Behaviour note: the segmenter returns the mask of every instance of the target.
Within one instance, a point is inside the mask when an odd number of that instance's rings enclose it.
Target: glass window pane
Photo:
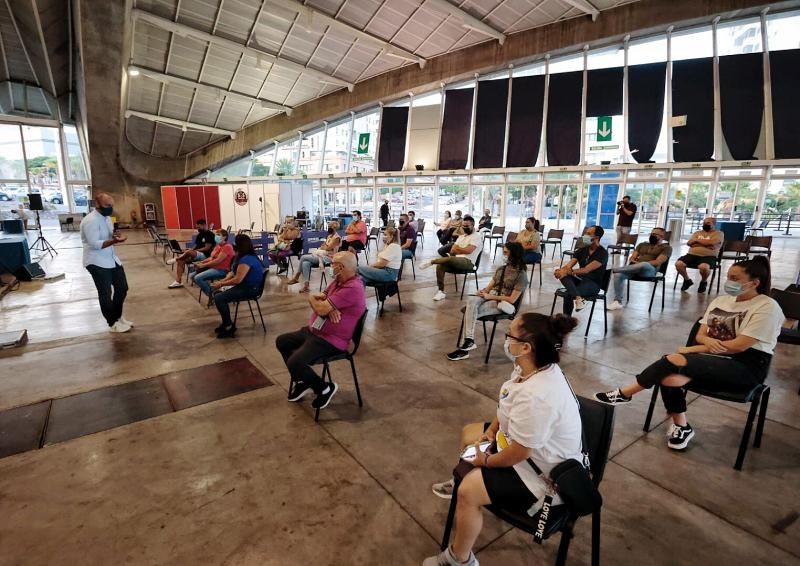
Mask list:
[[[66,142],[66,151],[68,162],[67,175],[70,180],[88,180],[88,176],[83,158],[76,128],[71,125],[64,125],[63,129]]]
[[[27,203],[27,195],[29,191],[27,182],[23,182],[21,183],[0,183],[0,204],[3,210],[7,210],[16,209],[24,203]],[[33,218],[33,214],[28,215]]]
[[[441,91],[436,91],[434,92],[419,96],[416,96],[413,101],[413,107],[429,106],[441,104]]]
[[[538,62],[533,64],[519,67],[520,68],[514,68],[512,75],[514,78],[518,77],[540,75],[545,75],[545,66],[544,62]]]
[[[416,186],[408,188],[407,201],[407,206],[409,211],[414,211],[417,220],[421,219],[425,221],[425,233],[434,231],[434,205],[435,187],[431,185],[427,186]]]
[[[376,111],[365,115],[357,117],[354,122],[354,127],[351,151],[350,172],[369,172],[375,170],[375,156],[378,143],[378,128],[380,120],[380,112]]]
[[[324,137],[324,131],[320,130],[309,134],[304,134],[300,150],[300,159],[298,167],[298,174],[316,174],[320,173],[320,163],[323,150],[322,145]]]
[[[455,184],[444,184],[440,183],[439,187],[438,202],[438,216],[440,220],[443,216],[445,211],[449,211],[453,216],[456,210],[462,210],[462,213],[468,210],[467,206],[468,186]]]
[[[536,215],[535,205],[537,190],[537,185],[509,185],[506,189],[506,199],[505,222],[506,230],[518,232],[524,228],[526,218]],[[499,219],[494,219],[495,226],[499,224]]]
[[[484,214],[484,210],[489,209],[490,214],[495,221],[495,225],[501,225],[501,210],[502,186],[496,185],[474,185],[472,188],[472,205],[469,213],[478,220]],[[462,212],[466,215],[468,211],[462,208]]]
[[[296,165],[298,154],[299,146],[297,138],[279,144],[277,148],[277,160],[275,166],[275,174],[289,176],[297,174],[296,169]]]
[[[784,50],[800,48],[800,36],[797,32],[800,27],[800,12],[796,11],[777,14],[767,14],[767,25],[768,47],[770,51]]]
[[[80,213],[88,213],[90,210],[89,202],[90,192],[88,185],[72,185],[71,188],[74,211]],[[140,216],[139,221],[143,220]]]
[[[653,37],[647,38],[630,42],[628,48],[628,65],[634,65],[643,64],[666,61],[667,59],[667,40],[665,34]]]
[[[671,43],[671,55],[673,61],[711,57],[713,56],[713,36],[711,27],[707,26],[686,31],[673,33]]]
[[[575,71],[582,71],[584,66],[583,63],[583,53],[579,53],[557,58],[551,60],[549,64],[549,74],[563,73]]]
[[[274,148],[271,148],[256,155],[255,154],[252,167],[251,176],[257,177],[268,176],[272,174],[271,170],[273,165]]]
[[[719,23],[717,27],[717,42],[718,54],[721,56],[748,53],[762,52],[762,42],[760,18],[757,17],[748,19],[729,22]]]
[[[375,208],[374,206],[375,192],[372,187],[366,187],[360,190],[362,191],[361,210],[362,214],[367,224],[370,224],[373,217]]]
[[[623,44],[611,47],[589,51],[587,55],[587,69],[596,69],[620,67],[624,67],[624,49]]]
[[[605,122],[598,126],[598,117],[587,117],[585,130],[586,164],[599,164],[604,161],[612,163],[622,163],[624,154],[622,144],[624,124],[622,115],[611,116],[610,132]],[[607,141],[598,141],[598,137],[611,135]]]
[[[243,177],[247,176],[251,159],[248,157],[233,162],[211,173],[210,178],[219,179],[238,177]]]
[[[23,152],[19,126],[0,124],[0,179],[18,179],[25,180],[26,177]]]
[[[341,173],[345,172],[350,128],[350,120],[349,118],[341,122],[329,126],[324,154],[324,160],[323,173]]]
[[[42,194],[46,211],[65,212],[69,209],[65,190],[61,185],[58,171],[59,169],[60,153],[59,132],[57,128],[23,126],[23,132],[31,190]]]

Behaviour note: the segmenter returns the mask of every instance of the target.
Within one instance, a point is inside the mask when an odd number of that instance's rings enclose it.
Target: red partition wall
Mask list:
[[[189,194],[189,187],[185,186],[178,186],[176,189],[176,195],[180,229],[193,229],[193,223],[191,207],[191,202]]]
[[[193,227],[198,219],[205,219],[208,223],[212,222],[206,216],[206,212],[203,186],[188,186],[191,210],[191,223]]]
[[[210,226],[212,224],[217,228],[222,228],[218,186],[203,186],[202,189],[204,194],[205,208],[205,217]]]
[[[162,200],[162,207],[164,218],[166,229],[178,229],[180,228],[176,195],[176,188],[173,186],[164,186],[161,188]]]

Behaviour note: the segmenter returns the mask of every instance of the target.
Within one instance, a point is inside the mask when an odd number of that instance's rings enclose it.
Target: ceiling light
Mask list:
[[[140,75],[140,71],[136,68],[129,68],[128,73],[129,76],[133,77],[138,76]]]

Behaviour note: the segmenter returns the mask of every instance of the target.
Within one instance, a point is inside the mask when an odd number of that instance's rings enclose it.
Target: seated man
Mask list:
[[[182,280],[186,265],[195,261],[200,261],[209,257],[215,245],[215,237],[214,233],[207,229],[206,222],[202,217],[196,221],[197,234],[194,247],[177,257],[168,259],[166,263],[169,265],[177,264],[175,281],[170,284],[167,288],[174,289],[183,287]]]
[[[197,272],[191,276],[193,280],[207,296],[211,296],[211,281],[224,278],[230,270],[231,263],[235,255],[232,245],[227,241],[228,237],[228,232],[224,229],[220,229],[215,236],[215,246],[209,258],[196,263]]]
[[[664,241],[666,234],[664,228],[656,227],[651,232],[648,242],[640,242],[632,253],[628,265],[613,269],[614,277],[614,301],[607,306],[608,310],[618,310],[624,308],[622,301],[624,293],[624,285],[629,278],[644,277],[655,277],[661,265],[669,259],[672,253],[672,249],[668,242]]]
[[[601,289],[604,272],[608,261],[608,254],[606,249],[599,244],[605,230],[600,226],[596,225],[587,229],[582,237],[583,247],[577,249],[568,264],[555,270],[554,274],[568,292],[563,301],[563,313],[571,316],[573,309],[580,311],[585,307],[583,296],[596,296]],[[580,265],[578,269],[573,269],[576,264]]]
[[[479,219],[478,226],[478,231],[482,232],[487,231],[491,231],[492,222],[491,213],[490,209],[486,208],[484,211],[484,215]]]
[[[291,381],[288,400],[294,402],[299,401],[311,390],[317,395],[311,405],[316,409],[325,409],[338,389],[337,384],[329,385],[319,377],[310,364],[322,357],[347,350],[359,319],[366,309],[364,285],[357,275],[355,254],[348,252],[338,252],[333,256],[332,265],[334,279],[324,292],[310,294],[308,299],[312,310],[309,325],[297,331],[280,335],[276,340],[276,346],[282,356],[291,375]]]
[[[416,231],[414,232],[419,232],[418,226],[418,222],[415,215],[415,211],[411,210],[410,209],[408,213],[409,219],[409,223],[411,227]]]
[[[353,219],[347,226],[345,230],[345,238],[340,247],[341,251],[349,251],[355,254],[364,249],[367,241],[367,232],[366,223],[363,221],[361,212],[357,210],[352,211]]]
[[[359,266],[358,272],[365,284],[390,282],[397,281],[403,258],[403,253],[398,242],[398,232],[397,228],[385,227],[383,237],[384,247],[378,254],[377,258],[370,266]]]
[[[437,266],[436,271],[438,291],[433,298],[436,302],[447,298],[444,289],[444,281],[446,273],[450,273],[474,269],[474,265],[481,251],[481,239],[478,233],[474,231],[474,219],[468,215],[463,218],[463,235],[458,238],[451,248],[447,257],[442,257],[420,264],[420,269],[428,269],[433,263]]]
[[[400,246],[402,250],[402,260],[413,258],[413,254],[411,249],[417,238],[417,230],[411,226],[410,220],[408,214],[401,214],[399,218],[399,230]]]
[[[699,269],[701,277],[701,282],[698,288],[698,293],[704,293],[707,288],[707,280],[713,268],[715,268],[719,251],[723,244],[724,236],[721,231],[716,230],[714,218],[708,217],[703,220],[702,230],[695,232],[688,241],[689,252],[677,260],[675,266],[679,274],[683,277],[684,281],[681,287],[681,291],[686,291],[695,282],[687,276],[687,268]]]

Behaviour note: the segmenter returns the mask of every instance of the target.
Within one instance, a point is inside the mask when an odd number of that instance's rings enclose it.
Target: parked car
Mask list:
[[[59,193],[53,193],[44,197],[46,201],[56,205],[60,205],[64,203],[63,196]]]
[[[11,196],[4,192],[0,192],[0,201],[9,201],[13,200]]]

